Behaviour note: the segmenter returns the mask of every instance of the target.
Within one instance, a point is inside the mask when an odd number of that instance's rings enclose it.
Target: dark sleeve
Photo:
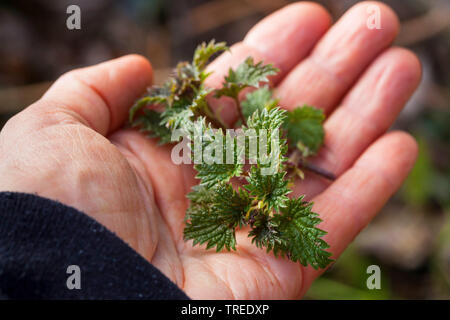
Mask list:
[[[96,221],[75,209],[54,201],[31,194],[0,192],[0,297],[8,299],[188,299],[184,292],[124,242]],[[72,288],[79,285],[81,289]]]

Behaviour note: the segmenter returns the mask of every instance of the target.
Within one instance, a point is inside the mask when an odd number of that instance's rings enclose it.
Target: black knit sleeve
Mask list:
[[[96,221],[75,209],[54,201],[31,194],[0,192],[0,297],[8,299],[188,299],[184,292],[124,242]]]

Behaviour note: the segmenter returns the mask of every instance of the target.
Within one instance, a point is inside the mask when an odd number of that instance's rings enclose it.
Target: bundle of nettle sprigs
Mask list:
[[[236,250],[235,229],[250,226],[249,236],[254,244],[274,253],[316,268],[325,268],[331,261],[331,253],[325,251],[329,246],[322,238],[327,233],[316,227],[321,221],[317,214],[311,211],[312,203],[304,201],[302,196],[298,198],[288,198],[295,177],[303,178],[303,168],[327,176],[325,171],[308,165],[306,158],[316,154],[323,142],[324,132],[322,125],[324,118],[322,111],[308,106],[299,107],[290,111],[280,110],[268,85],[268,76],[274,75],[279,71],[270,64],[255,63],[250,56],[234,70],[230,69],[221,89],[211,90],[204,85],[204,81],[211,74],[204,71],[208,60],[216,53],[227,50],[226,44],[212,42],[197,47],[192,62],[179,62],[172,76],[160,87],[154,86],[130,109],[130,121],[133,126],[149,133],[149,137],[157,137],[162,144],[178,142],[181,138],[171,140],[174,130],[181,130],[194,144],[194,153],[200,149],[201,163],[195,154],[194,167],[201,182],[187,196],[191,202],[186,214],[185,240],[193,239],[193,245],[206,243],[208,249],[215,246],[218,252],[224,248]],[[213,109],[208,102],[207,96],[212,94],[216,97],[228,96],[236,102],[239,117],[231,128],[221,118],[218,111]],[[253,137],[258,141],[256,151],[247,140],[242,141],[228,129],[239,128],[245,137]],[[247,94],[239,95],[245,88],[254,88],[253,91],[246,89]],[[231,179],[234,185],[244,185],[236,189],[232,186]],[[258,157],[260,151],[267,156]],[[229,150],[233,150],[230,162]]]

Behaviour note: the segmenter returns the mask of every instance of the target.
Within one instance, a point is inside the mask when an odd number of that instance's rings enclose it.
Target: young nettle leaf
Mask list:
[[[230,223],[233,223],[235,227],[245,225],[244,218],[242,213],[247,211],[251,203],[251,200],[247,192],[240,188],[236,192],[230,184],[218,184],[216,190],[215,204],[213,206],[213,210],[216,210],[220,216],[230,216]]]
[[[253,227],[249,233],[249,237],[252,237],[252,241],[257,247],[262,248],[266,248],[266,252],[273,251],[276,255],[280,249],[286,247],[286,239],[282,238],[278,226],[269,215],[263,214],[256,214],[252,221],[251,227]]]
[[[195,115],[190,108],[186,109],[187,108],[170,108],[161,113],[161,118],[160,125],[166,126],[170,131],[188,127],[191,123],[191,118]]]
[[[203,114],[208,112],[209,111],[208,104],[206,99],[207,95],[212,91],[208,89],[201,85],[198,90],[196,90],[194,95],[189,105],[189,108],[194,112],[199,115],[203,115]],[[207,114],[206,115],[210,116],[213,114]]]
[[[271,90],[267,85],[260,87],[262,83],[267,83],[269,76],[276,74],[277,69],[263,62],[255,63],[250,56],[234,70],[230,69],[221,89],[213,90],[206,87],[204,83],[209,74],[205,72],[207,62],[216,53],[227,50],[226,44],[212,41],[197,47],[192,62],[180,62],[169,79],[160,87],[154,87],[130,109],[130,123],[142,131],[148,132],[151,137],[158,137],[161,143],[170,143],[173,130],[182,130],[190,141],[189,148],[199,182],[186,197],[191,201],[185,219],[184,240],[193,240],[193,245],[205,244],[207,249],[215,247],[217,251],[236,249],[235,231],[247,224],[250,228],[248,235],[256,246],[273,252],[275,256],[285,256],[304,265],[309,264],[315,268],[325,268],[331,261],[327,243],[322,238],[326,233],[316,227],[321,221],[317,214],[311,211],[311,204],[301,198],[289,198],[295,172],[300,172],[307,156],[316,154],[323,142],[324,133],[322,125],[324,118],[322,111],[306,106],[288,112],[277,107],[277,100],[273,99]],[[207,97],[210,93],[233,98],[240,118],[230,126],[223,121],[209,103]],[[253,88],[242,102],[240,94],[244,88]],[[244,185],[238,190],[232,185],[236,179]],[[291,149],[296,149],[295,154],[287,155]],[[237,131],[232,131],[239,125],[243,127]]]
[[[248,119],[245,131],[247,136],[257,138],[257,149],[254,148],[247,151],[249,159],[257,158],[257,163],[264,167],[272,167],[272,173],[278,172],[282,167],[283,162],[287,160],[284,155],[287,150],[286,140],[281,137],[281,127],[286,118],[286,111],[278,108],[266,109],[268,108],[264,108],[255,111]]]
[[[276,107],[278,101],[272,98],[272,93],[270,89],[266,86],[255,90],[247,94],[245,100],[241,102],[242,112],[245,118],[249,117],[256,111],[265,108],[269,110]]]
[[[217,43],[216,44],[214,40],[212,40],[207,44],[204,42],[195,49],[194,55],[192,64],[197,67],[198,70],[203,70],[206,66],[207,63],[211,57],[215,54],[219,52],[222,52],[228,49],[225,42],[221,42]]]
[[[160,113],[153,110],[145,110],[143,114],[132,122],[132,126],[140,128],[141,131],[147,132],[150,138],[159,138],[159,144],[165,144],[171,142],[171,130],[165,126],[161,124],[162,118]]]
[[[150,88],[148,94],[137,101],[130,110],[129,115],[129,120],[132,125],[146,131],[150,131],[154,130],[154,125],[150,126],[142,126],[142,121],[133,122],[140,110],[146,107],[154,105],[165,107],[166,109],[162,116],[162,125],[173,130],[177,129],[184,124],[189,124],[185,120],[187,116],[191,117],[190,112],[181,109],[189,109],[198,116],[204,116],[209,117],[211,121],[220,124],[219,120],[214,119],[214,115],[206,101],[206,97],[210,91],[202,84],[208,75],[204,70],[207,62],[212,55],[222,51],[227,50],[225,43],[216,43],[212,41],[208,44],[203,43],[196,49],[194,58],[192,63],[184,62],[179,62],[172,75],[161,87],[155,86]],[[168,110],[173,108],[177,110],[169,113]],[[170,142],[170,139],[165,139],[164,143]],[[153,135],[159,135],[154,132]]]
[[[151,105],[160,105],[167,106],[168,102],[168,99],[170,95],[169,89],[166,87],[154,87],[149,90],[149,94],[138,100],[131,108],[129,112],[129,121],[132,122],[139,111],[146,106]]]
[[[255,64],[252,57],[248,57],[242,64],[240,64],[236,70],[230,69],[228,75],[225,79],[225,84],[236,84],[240,86],[250,86],[257,87],[260,82],[269,82],[268,76],[276,74],[279,70],[270,64],[263,64],[262,61]]]
[[[303,156],[306,157],[311,155],[315,155],[323,143],[324,135],[324,130],[322,124],[325,118],[322,110],[305,105],[305,106],[296,108],[288,113],[286,121],[284,126],[287,132],[288,140],[289,138],[291,144],[297,147],[301,151]]]
[[[278,71],[278,69],[269,64],[265,65],[261,62],[255,64],[252,57],[248,57],[242,64],[240,64],[236,70],[230,69],[228,74],[225,78],[225,81],[222,88],[216,91],[216,97],[227,96],[237,99],[238,96],[241,90],[248,87],[258,87],[261,83],[269,81],[268,76],[275,75]]]
[[[305,266],[308,264],[315,268],[325,268],[332,260],[330,259],[331,253],[324,250],[330,247],[325,241],[320,238],[327,234],[326,232],[316,227],[321,221],[317,214],[311,211],[312,203],[305,202],[302,197],[295,199],[290,199],[287,203],[286,207],[281,209],[281,214],[274,215],[273,220],[276,225],[282,239],[284,239],[283,245],[280,246],[279,251],[288,255],[292,261],[298,261]]]
[[[240,176],[242,172],[243,164],[216,164],[212,165],[204,164],[199,164],[194,166],[195,170],[199,173],[195,176],[202,181],[200,183],[206,187],[212,187],[217,184],[224,182],[228,182],[231,178]]]
[[[247,124],[247,128],[251,129],[255,129],[258,133],[260,129],[271,131],[279,129],[284,122],[285,121],[287,112],[279,108],[275,108],[268,110],[267,108],[263,108],[263,109],[255,111],[248,119]]]
[[[201,163],[194,166],[195,170],[198,172],[196,178],[201,180],[201,185],[208,187],[212,187],[217,184],[223,182],[227,182],[234,177],[239,177],[242,172],[244,164],[243,160],[239,161],[244,151],[244,146],[239,146],[236,138],[229,135],[225,135],[221,129],[213,129],[209,126],[207,126],[204,117],[195,122],[192,140],[194,143],[201,144],[202,159],[193,159],[195,163],[201,160]]]
[[[192,193],[204,192],[204,189],[198,189],[190,194],[191,199],[194,199],[194,204],[189,212],[189,219],[186,224],[184,232],[184,236],[186,240],[192,239],[194,245],[206,243],[208,248],[216,247],[217,252],[221,250],[225,247],[228,250],[235,249],[235,228],[244,224],[242,212],[245,212],[250,204],[250,200],[247,194],[241,190],[235,191],[230,184],[220,184],[211,190],[214,191],[214,195],[210,195],[209,202],[202,202],[201,197]]]
[[[220,251],[225,247],[227,250],[236,249],[235,229],[234,225],[229,223],[227,217],[220,216],[217,212],[205,207],[200,207],[189,214],[189,221],[186,222],[186,226],[184,230],[184,236],[185,240],[193,240],[193,245],[206,243],[206,249],[216,247],[216,251]]]
[[[216,196],[216,191],[215,193],[214,188],[208,188],[204,186],[200,185],[196,185],[192,187],[192,191],[185,196],[190,200],[191,208],[195,206],[197,206],[212,205],[214,201],[214,197]]]
[[[278,209],[285,206],[288,199],[287,195],[292,191],[288,187],[289,180],[285,180],[286,171],[268,175],[263,175],[260,168],[253,166],[247,179],[248,184],[245,187],[255,199],[268,209]]]
[[[225,128],[225,125],[215,112],[212,110],[207,101],[207,95],[212,91],[206,88],[202,85],[197,89],[193,98],[188,107],[192,110],[197,117],[201,116],[206,117],[211,124],[215,127],[221,128]]]

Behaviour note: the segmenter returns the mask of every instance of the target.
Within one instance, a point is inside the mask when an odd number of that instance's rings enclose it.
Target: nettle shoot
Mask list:
[[[323,142],[324,136],[323,122],[324,118],[322,111],[309,106],[298,107],[290,111],[281,110],[268,85],[269,78],[279,71],[270,64],[255,63],[250,56],[234,70],[230,69],[221,89],[213,90],[205,86],[204,81],[210,74],[205,71],[208,60],[217,53],[227,50],[226,44],[211,42],[197,46],[192,62],[180,62],[169,79],[161,87],[153,86],[130,110],[130,124],[158,139],[161,144],[180,142],[181,136],[189,138],[189,157],[193,160],[199,183],[187,196],[191,202],[186,214],[185,240],[193,240],[193,244],[206,244],[207,249],[215,247],[217,251],[236,249],[235,230],[250,226],[248,235],[256,246],[271,251],[277,256],[286,256],[291,260],[317,268],[325,268],[331,261],[331,253],[325,250],[330,246],[321,238],[327,233],[316,226],[322,221],[312,210],[312,203],[304,201],[304,195],[298,198],[288,197],[295,179],[304,179],[303,170],[310,170],[329,179],[334,178],[331,174],[308,163],[307,158],[317,153]],[[209,94],[218,97],[225,96],[234,99],[239,117],[232,125],[226,123],[220,116],[220,108],[213,108],[208,101]]]

